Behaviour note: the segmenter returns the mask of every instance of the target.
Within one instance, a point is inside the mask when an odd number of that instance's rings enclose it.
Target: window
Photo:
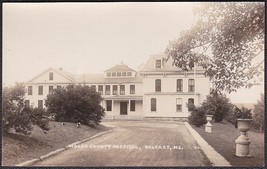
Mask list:
[[[105,93],[106,95],[110,95],[110,85],[106,85],[105,88]]]
[[[156,111],[156,98],[151,98],[151,111]]]
[[[176,112],[181,112],[182,110],[182,100],[183,99],[179,98],[177,99],[176,100]]]
[[[49,75],[49,80],[53,80],[53,72],[50,72]]]
[[[117,72],[117,77],[121,77],[121,72]]]
[[[61,85],[57,85],[57,89],[61,89]]]
[[[28,86],[28,95],[32,95],[32,88],[33,90],[32,86]]]
[[[30,107],[30,100],[25,100],[25,107]]]
[[[122,76],[126,76],[126,72],[122,72]]]
[[[132,72],[127,72],[127,76],[132,76]]]
[[[183,80],[181,79],[177,79],[177,92],[182,92],[183,90]]]
[[[43,109],[43,100],[38,100],[38,107],[39,109]]]
[[[130,85],[130,94],[135,94],[135,85]]]
[[[125,95],[125,85],[120,85],[120,95]]]
[[[99,85],[98,87],[98,91],[102,96],[103,92],[103,85]]]
[[[161,60],[162,59],[156,59],[155,67],[157,68],[161,68],[161,63],[162,65]]]
[[[112,77],[116,77],[116,72],[112,72]]]
[[[156,79],[155,82],[155,91],[159,91],[160,93],[161,89],[161,80],[160,79]]]
[[[135,111],[135,100],[131,100],[130,103],[130,111]]]
[[[189,98],[188,101],[188,105],[191,104],[195,105],[194,104],[194,99],[193,98]],[[189,105],[188,107],[188,111],[191,111]]]
[[[106,110],[108,111],[112,111],[112,101],[111,100],[107,100],[106,103]]]
[[[53,89],[53,86],[49,86],[49,93],[52,93]]]
[[[117,87],[118,89],[117,85],[113,85],[113,89],[112,93],[113,95],[117,95],[118,93],[118,91]]]
[[[92,91],[96,92],[96,85],[92,85],[91,88]]]
[[[111,73],[109,71],[107,74],[107,77],[110,77],[111,75]]]
[[[188,91],[190,92],[194,92],[195,88],[194,79],[189,79],[188,84]]]
[[[43,86],[38,86],[38,93],[39,95],[43,95]]]

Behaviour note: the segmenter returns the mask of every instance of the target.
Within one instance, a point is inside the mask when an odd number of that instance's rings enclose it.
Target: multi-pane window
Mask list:
[[[130,94],[135,94],[135,85],[130,85]]]
[[[32,90],[33,92],[32,88],[33,90],[32,86],[28,86],[28,95],[32,95]]]
[[[180,98],[176,99],[176,110],[177,112],[181,112],[182,110],[182,100],[183,99]]]
[[[155,82],[155,91],[161,91],[161,80],[160,79],[156,79]]]
[[[53,80],[53,72],[50,72],[49,75],[49,80]]]
[[[127,72],[127,76],[132,76],[132,72]]]
[[[130,111],[135,111],[135,100],[131,100],[130,103]]]
[[[116,77],[116,72],[112,72],[112,77]]]
[[[30,107],[30,100],[25,100],[25,107]]]
[[[61,89],[61,85],[57,85],[57,89]]]
[[[151,98],[151,111],[156,111],[156,98]]]
[[[98,87],[98,91],[102,96],[103,92],[103,85],[99,85]]]
[[[92,85],[91,88],[92,91],[96,92],[96,85]]]
[[[110,85],[105,85],[105,95],[110,95]]]
[[[189,79],[188,84],[188,90],[189,92],[193,92],[195,89],[195,84],[194,79]]]
[[[117,77],[121,77],[121,72],[117,72]]]
[[[117,95],[118,93],[118,86],[117,85],[113,85],[113,89],[112,93],[113,95]]]
[[[112,101],[111,100],[107,100],[106,103],[106,110],[108,111],[112,111]]]
[[[161,59],[156,59],[155,67],[157,68],[161,68],[162,62],[161,64]]]
[[[122,72],[122,76],[126,76],[126,72]]]
[[[120,85],[120,95],[125,95],[125,85]]]
[[[49,93],[52,93],[53,89],[53,86],[49,86]]]
[[[181,79],[177,79],[177,92],[182,92],[183,90],[183,80]]]
[[[107,77],[110,77],[111,75],[111,73],[109,71],[107,74]]]
[[[39,109],[43,109],[43,100],[38,100],[38,107]]]
[[[38,86],[38,95],[43,95],[43,86]]]
[[[188,101],[188,105],[192,104],[193,106],[194,104],[194,99],[193,98],[189,98]],[[189,105],[188,107],[188,111],[191,111]]]

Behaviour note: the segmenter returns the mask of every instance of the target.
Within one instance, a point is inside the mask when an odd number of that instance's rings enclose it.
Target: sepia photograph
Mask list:
[[[211,168],[216,167],[265,167],[265,98],[264,89],[265,15],[265,2],[259,2],[49,2],[3,2],[2,7],[2,132],[2,166],[31,167],[203,167]]]

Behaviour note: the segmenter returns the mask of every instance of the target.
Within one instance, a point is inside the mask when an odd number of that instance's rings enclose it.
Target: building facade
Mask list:
[[[94,89],[102,95],[103,99],[101,104],[106,113],[105,118],[110,119],[119,119],[142,120],[145,118],[187,118],[189,114],[187,104],[189,102],[199,105],[206,97],[209,93],[210,89],[210,82],[209,78],[203,75],[204,72],[202,68],[196,67],[188,71],[184,71],[172,65],[171,61],[164,61],[165,55],[163,54],[156,55],[152,55],[146,63],[140,66],[140,70],[136,71],[130,68],[126,65],[122,63],[115,66],[107,70],[102,74],[92,74],[76,75],[61,69],[50,68],[46,70],[26,83],[26,91],[25,104],[30,106],[44,108],[44,105],[46,97],[53,89],[63,87],[72,84],[76,84],[87,85]]]

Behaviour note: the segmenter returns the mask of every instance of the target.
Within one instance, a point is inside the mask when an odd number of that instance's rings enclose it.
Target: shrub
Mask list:
[[[207,123],[205,115],[205,111],[202,106],[196,108],[196,107],[192,105],[187,105],[190,106],[191,112],[191,113],[188,118],[189,123],[195,125],[196,127],[200,127],[202,125]]]
[[[261,99],[256,102],[258,103],[254,105],[254,110],[253,119],[252,126],[255,130],[264,131],[265,124],[264,121],[264,96],[265,95],[261,94]]]
[[[32,125],[36,125],[42,129],[45,130],[49,130],[48,125],[48,120],[44,119],[43,116],[44,110],[40,110],[36,108],[35,109],[29,108],[30,107],[25,108],[24,101],[25,87],[21,84],[17,84],[13,87],[8,88],[8,87],[4,88],[2,93],[3,95],[3,114],[2,119],[3,131],[5,132],[9,132],[13,130],[18,133],[21,133],[26,135],[30,134],[32,129]]]
[[[221,122],[227,115],[227,113],[231,111],[233,105],[230,102],[229,98],[228,98],[223,94],[222,94],[215,90],[214,90],[209,94],[206,99],[202,104],[202,106],[206,114],[213,114],[213,119],[214,117],[215,122]]]
[[[51,114],[55,114],[55,121],[76,122],[74,123],[80,122],[81,124],[94,126],[95,124],[99,124],[104,115],[104,110],[100,104],[102,100],[100,94],[96,92],[92,89],[87,86],[83,86],[79,85],[75,86],[74,85],[70,85],[65,87],[58,89],[53,90],[53,92],[47,96],[46,105],[48,110]]]

